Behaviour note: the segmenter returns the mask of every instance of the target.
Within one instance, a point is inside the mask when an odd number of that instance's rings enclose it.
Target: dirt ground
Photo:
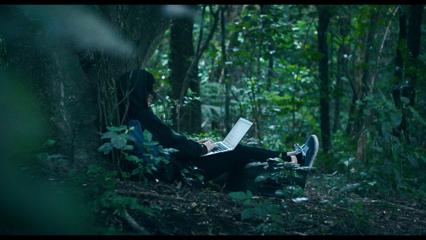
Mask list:
[[[150,183],[146,185],[135,182],[123,183],[118,190],[119,194],[136,197],[145,206],[158,209],[154,216],[145,215],[138,212],[129,210],[126,218],[115,217],[110,224],[119,225],[123,227],[124,232],[160,235],[300,235],[420,235],[426,234],[426,209],[424,203],[399,199],[385,200],[374,198],[362,197],[353,192],[340,192],[319,180],[319,177],[311,176],[307,182],[304,195],[308,200],[296,203],[294,199],[254,196],[255,201],[268,201],[279,207],[278,213],[280,221],[274,221],[272,217],[252,218],[242,221],[241,214],[244,208],[243,204],[230,198],[228,194],[218,189],[205,188],[201,189],[193,189],[178,183],[172,185],[161,183]]]

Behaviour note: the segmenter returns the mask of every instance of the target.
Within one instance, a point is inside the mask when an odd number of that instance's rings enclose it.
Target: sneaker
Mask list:
[[[319,143],[318,139],[316,135],[311,135],[302,146],[295,144],[296,151],[295,149],[296,156],[301,154],[302,158],[301,164],[299,165],[306,167],[312,167],[317,155],[319,147]]]

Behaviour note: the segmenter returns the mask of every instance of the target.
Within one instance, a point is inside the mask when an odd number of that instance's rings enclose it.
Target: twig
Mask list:
[[[152,234],[143,227],[138,224],[134,218],[130,216],[126,209],[124,209],[123,212],[123,217],[132,228],[138,232],[139,232],[146,235],[150,235]]]
[[[144,191],[147,189],[135,184],[128,183],[122,182],[119,183],[122,184],[123,187],[133,188],[137,190]],[[174,186],[167,184],[160,184],[157,186],[155,187],[158,187],[173,191],[173,192],[177,190],[176,189]]]
[[[413,211],[418,212],[424,214],[425,214],[425,212],[421,210],[410,207],[407,206],[394,203],[383,200],[371,200],[370,202],[372,203],[379,202],[383,203],[397,207],[402,208]]]
[[[306,236],[308,234],[304,233],[303,233],[295,231],[291,233],[293,234],[302,236]]]
[[[398,219],[401,219],[411,221],[414,225],[415,221],[417,223],[421,223],[426,224],[426,222],[418,219],[409,218],[402,216],[398,216]]]
[[[400,7],[401,6],[397,6],[393,12],[390,18],[384,34],[378,54],[376,62],[376,66],[374,69],[374,73],[370,81],[370,87],[369,89],[371,94],[373,91],[373,89],[376,77],[377,77],[378,69],[379,64],[381,63],[381,59],[384,47],[385,42],[387,38],[392,21],[398,11]]]
[[[119,190],[115,190],[120,194],[127,195],[139,196],[152,197],[164,200],[174,200],[187,201],[191,201],[186,199],[178,197],[173,197],[164,195],[160,195],[155,193],[147,192],[127,191]]]

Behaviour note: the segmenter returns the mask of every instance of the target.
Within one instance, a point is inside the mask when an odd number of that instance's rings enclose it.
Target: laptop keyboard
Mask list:
[[[227,150],[228,148],[222,144],[220,143],[216,143],[216,147],[214,149],[213,148],[211,152],[215,152]]]

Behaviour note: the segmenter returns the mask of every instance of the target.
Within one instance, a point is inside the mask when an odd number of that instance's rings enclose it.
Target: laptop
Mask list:
[[[213,149],[208,153],[201,156],[201,157],[208,156],[214,154],[230,151],[234,150],[235,148],[241,140],[245,135],[252,125],[253,123],[248,120],[243,118],[239,118],[239,119],[225,138],[224,140],[219,142],[215,142],[216,147]]]

